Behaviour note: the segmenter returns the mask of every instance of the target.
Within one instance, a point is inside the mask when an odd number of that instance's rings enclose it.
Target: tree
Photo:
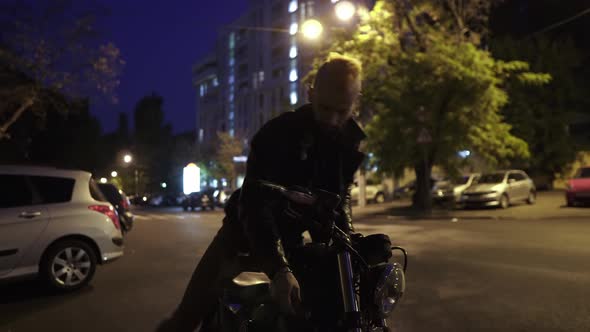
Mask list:
[[[234,188],[236,177],[237,179],[237,172],[233,158],[242,154],[243,150],[243,147],[240,140],[226,132],[217,132],[218,141],[218,146],[215,154],[213,166],[210,171],[213,178],[219,178],[217,179],[226,178],[231,188]]]
[[[139,175],[140,179],[141,189],[152,192],[160,190],[160,184],[167,181],[172,165],[173,144],[172,137],[172,130],[170,125],[164,123],[163,98],[155,93],[144,97],[137,103],[134,114],[135,126],[133,148],[135,156],[134,164],[140,171]]]
[[[568,130],[569,126],[577,114],[586,112],[589,99],[587,92],[587,83],[576,77],[576,72],[581,69],[583,57],[570,40],[556,40],[552,41],[546,38],[541,38],[518,40],[510,38],[502,38],[492,42],[491,46],[493,54],[502,59],[518,57],[529,62],[533,70],[551,73],[552,81],[543,87],[532,87],[517,80],[508,81],[507,88],[510,95],[510,101],[502,111],[507,121],[513,125],[514,133],[528,142],[532,155],[527,166],[532,174],[537,175],[547,176],[552,184],[556,173],[560,173],[566,165],[574,161],[579,148],[577,143]]]
[[[368,147],[374,154],[381,169],[400,173],[407,167],[414,168],[417,180],[417,191],[413,205],[422,211],[431,209],[430,180],[433,165],[438,165],[451,172],[455,171],[462,161],[456,154],[461,150],[470,149],[492,164],[498,165],[517,157],[526,158],[529,154],[526,142],[511,133],[511,126],[502,120],[501,110],[509,99],[503,86],[510,75],[530,84],[541,84],[549,80],[549,76],[528,72],[528,64],[520,61],[505,62],[494,59],[490,53],[478,47],[479,35],[475,29],[465,33],[469,22],[467,13],[461,21],[447,8],[454,1],[418,1],[413,7],[407,6],[405,1],[377,1],[372,11],[361,15],[360,25],[352,35],[341,34],[329,50],[346,54],[360,59],[364,65],[363,92],[359,116],[367,122]],[[486,1],[467,2],[474,6],[481,4],[483,12],[488,5]],[[473,9],[462,13],[478,12]]]
[[[112,43],[100,43],[94,25],[98,9],[80,11],[76,10],[73,1],[62,0],[56,1],[37,1],[32,3],[21,0],[2,5],[0,23],[4,32],[0,41],[0,132],[0,139],[9,138],[9,129],[26,111],[44,115],[49,105],[66,112],[70,105],[69,100],[98,95],[105,95],[113,102],[118,101],[114,92],[119,85],[118,76],[125,62],[121,59],[119,49]]]

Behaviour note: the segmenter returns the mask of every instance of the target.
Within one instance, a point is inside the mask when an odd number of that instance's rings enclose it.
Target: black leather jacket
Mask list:
[[[293,242],[301,238],[301,234],[291,234],[288,228],[282,227],[279,209],[279,198],[266,195],[253,184],[257,180],[265,180],[285,186],[299,186],[326,190],[340,194],[343,199],[339,207],[340,217],[336,222],[339,227],[350,232],[353,231],[350,202],[350,191],[355,173],[364,158],[364,154],[358,151],[360,143],[366,136],[354,120],[349,120],[341,134],[336,137],[328,135],[319,129],[314,119],[312,105],[306,105],[293,112],[286,112],[265,124],[253,138],[248,159],[246,176],[240,197],[240,205],[239,217],[249,244],[250,251],[259,264],[262,271],[272,278],[279,269],[289,264],[285,252]]]

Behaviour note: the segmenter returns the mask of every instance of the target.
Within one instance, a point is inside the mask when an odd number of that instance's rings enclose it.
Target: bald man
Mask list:
[[[361,65],[357,60],[332,53],[324,64],[320,66],[309,94],[310,104],[305,105],[293,112],[286,112],[266,123],[253,138],[247,165],[246,176],[242,190],[232,196],[226,210],[224,224],[206,251],[193,274],[182,301],[172,318],[162,324],[158,331],[194,331],[204,317],[214,310],[217,299],[221,292],[220,280],[225,280],[222,271],[223,265],[239,252],[247,250],[256,262],[256,266],[270,278],[272,296],[284,312],[293,313],[295,304],[301,300],[299,284],[292,271],[288,257],[291,249],[301,245],[303,236],[284,227],[282,217],[277,211],[274,199],[263,194],[256,187],[257,180],[265,180],[285,186],[299,186],[339,193],[343,199],[338,209],[341,217],[336,222],[342,230],[353,232],[350,204],[350,191],[355,173],[365,156],[357,149],[366,135],[352,118],[361,89]]]

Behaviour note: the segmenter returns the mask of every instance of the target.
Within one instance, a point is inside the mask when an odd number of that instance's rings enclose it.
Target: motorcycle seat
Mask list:
[[[237,286],[244,287],[248,287],[262,285],[270,284],[270,280],[265,273],[259,272],[242,272],[232,280],[233,284]]]

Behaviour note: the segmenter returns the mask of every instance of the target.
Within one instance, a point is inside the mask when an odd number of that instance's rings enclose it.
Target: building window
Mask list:
[[[261,85],[264,81],[264,71],[259,71],[258,76],[259,83],[261,83]]]
[[[234,137],[235,136],[235,132],[233,128],[229,130],[229,133],[230,137]]]
[[[289,77],[290,82],[294,82],[298,80],[298,74],[296,69],[292,69],[290,72]]]
[[[291,46],[289,54],[290,59],[293,59],[297,57],[298,53],[297,47],[298,46],[294,45],[292,46]]]
[[[199,88],[200,96],[202,97],[204,96],[206,92],[206,88],[205,84],[200,84]]]
[[[298,97],[296,92],[291,92],[290,97],[291,106],[292,105],[296,105],[298,101]]]
[[[201,144],[202,143],[204,139],[204,129],[202,128],[199,129],[198,140]]]
[[[290,27],[290,30],[289,31],[291,35],[295,35],[297,33],[298,29],[298,24],[296,23],[292,23]]]
[[[288,9],[289,13],[293,13],[293,12],[297,11],[298,7],[298,1],[296,0],[291,0],[289,4],[289,8]]]
[[[219,85],[219,82],[217,77],[214,77],[213,80],[213,86],[216,87]]]
[[[257,73],[253,73],[253,88],[256,89],[258,88],[258,77]]]

